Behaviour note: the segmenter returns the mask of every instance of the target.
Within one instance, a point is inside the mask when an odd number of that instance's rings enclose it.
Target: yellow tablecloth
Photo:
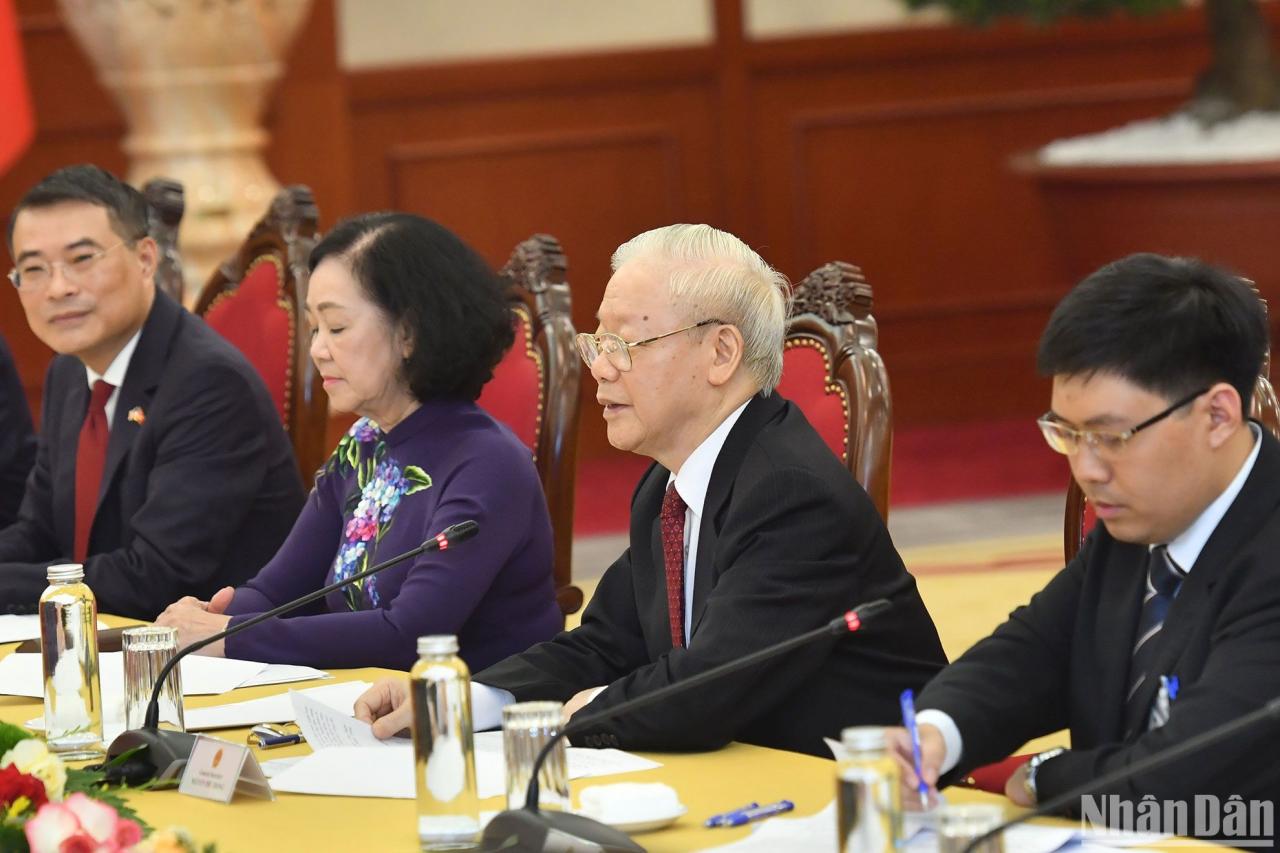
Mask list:
[[[152,827],[185,826],[201,843],[216,842],[220,853],[251,851],[417,851],[415,804],[410,800],[329,797],[277,794],[275,802],[237,798],[229,806],[169,791],[132,792],[127,799]],[[736,743],[717,752],[698,754],[645,754],[664,765],[660,768],[617,777],[577,780],[570,785],[575,792],[589,785],[619,781],[664,782],[675,787],[689,812],[667,829],[636,835],[637,842],[651,851],[688,851],[728,842],[746,835],[751,828],[705,829],[701,822],[707,817],[754,800],[764,803],[788,798],[796,803],[795,816],[813,815],[834,798],[834,761]],[[329,681],[241,689],[219,696],[189,697],[187,708],[239,701],[287,691],[290,686],[312,686]],[[42,713],[41,701],[24,697],[0,696],[0,720],[20,724]],[[332,670],[335,680],[374,680],[393,673],[386,669]],[[255,752],[261,760],[308,754],[311,747],[303,745]],[[953,789],[947,792],[950,801],[1005,801],[987,794]],[[238,743],[245,743],[247,728],[210,733]],[[501,798],[491,798],[482,807],[501,809]],[[0,645],[0,657],[11,652],[15,644]]]

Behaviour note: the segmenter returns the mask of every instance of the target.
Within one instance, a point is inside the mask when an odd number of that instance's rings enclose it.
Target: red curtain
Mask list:
[[[12,0],[0,0],[0,173],[7,171],[29,145],[34,133],[34,121],[27,86],[16,12]]]

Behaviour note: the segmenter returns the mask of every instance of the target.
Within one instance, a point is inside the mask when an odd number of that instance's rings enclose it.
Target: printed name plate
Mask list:
[[[274,795],[258,761],[248,746],[198,734],[178,787],[181,793],[229,804],[236,792],[253,797],[274,800]]]

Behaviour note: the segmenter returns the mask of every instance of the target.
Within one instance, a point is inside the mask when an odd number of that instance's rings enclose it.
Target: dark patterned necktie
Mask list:
[[[87,558],[89,536],[98,501],[109,436],[105,405],[115,387],[103,380],[97,380],[92,387],[90,400],[79,438],[77,449],[75,485],[75,560],[82,562]]]
[[[667,599],[673,649],[684,647],[683,617],[684,613],[684,534],[687,506],[672,483],[668,487],[661,507],[660,521],[667,587]]]
[[[1157,637],[1161,631],[1169,608],[1186,574],[1170,557],[1166,546],[1162,545],[1150,550],[1146,587],[1139,622],[1131,657],[1129,688],[1126,697],[1126,718],[1130,732],[1146,731],[1149,707],[1138,707],[1137,698],[1147,680],[1160,676],[1152,671],[1158,647]]]

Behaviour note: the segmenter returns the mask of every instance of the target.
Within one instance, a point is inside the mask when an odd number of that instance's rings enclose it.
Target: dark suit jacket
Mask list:
[[[942,709],[955,720],[963,739],[963,756],[953,775],[1003,758],[1029,739],[1070,727],[1072,750],[1041,765],[1036,784],[1042,801],[1252,710],[1280,694],[1280,444],[1264,431],[1262,447],[1250,476],[1200,554],[1168,612],[1162,631],[1151,642],[1159,642],[1156,674],[1177,676],[1181,687],[1166,726],[1126,737],[1123,717],[1131,649],[1141,605],[1147,546],[1116,542],[1101,524],[1091,533],[1077,557],[991,636],[973,647],[927,686],[917,706]],[[1274,727],[1264,727],[1101,793],[1133,798],[1152,793],[1157,799],[1190,800],[1195,793],[1274,800],[1280,795],[1280,763],[1275,762]],[[1159,678],[1148,678],[1139,698],[1146,708],[1153,699]]]
[[[11,354],[4,339],[0,336],[0,530],[11,523],[16,517],[24,491],[26,479],[34,461],[36,450],[36,440],[24,390]]]
[[[588,729],[573,738],[575,743],[666,750],[711,750],[734,740],[828,756],[822,736],[838,737],[842,726],[900,722],[898,696],[904,688],[918,688],[946,662],[936,630],[871,501],[792,403],[775,396],[753,398],[730,432],[713,468],[699,532],[689,648],[672,649],[658,516],[670,472],[655,464],[644,475],[633,497],[629,548],[604,574],[579,627],[477,674],[476,681],[511,691],[518,700],[566,700],[581,689],[609,685],[581,714],[594,714],[769,645],[819,627],[856,604],[883,597],[893,600],[894,608],[856,634],[821,641],[631,715]]]
[[[89,540],[86,581],[95,593],[100,611],[150,620],[181,595],[207,597],[221,586],[243,584],[271,557],[286,536],[304,501],[303,490],[287,437],[258,373],[235,348],[163,293],[158,291],[118,395],[111,428],[100,498]],[[90,395],[84,365],[72,356],[55,357],[46,378],[39,449],[17,522],[0,533],[0,612],[32,612],[46,584],[46,566],[73,556],[75,463],[79,435]],[[137,407],[146,418],[137,424],[128,415]]]

